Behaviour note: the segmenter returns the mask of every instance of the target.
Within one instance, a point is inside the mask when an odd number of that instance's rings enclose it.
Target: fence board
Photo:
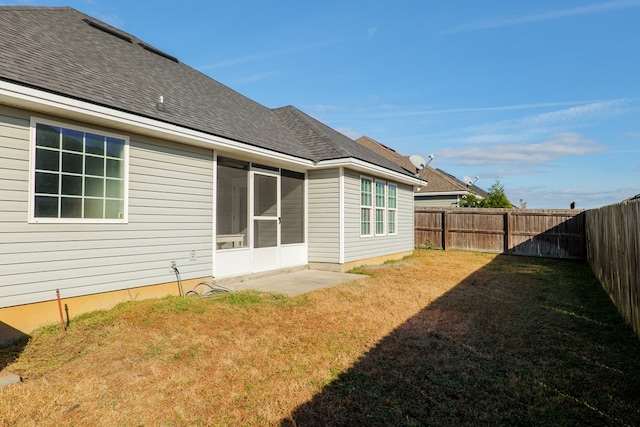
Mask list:
[[[437,248],[512,254],[516,255],[546,257],[569,259],[585,259],[585,236],[583,210],[529,210],[454,208],[416,208],[415,213],[415,243],[417,247],[425,246]]]
[[[574,210],[540,210],[449,208],[416,208],[415,213],[415,245],[437,248],[506,253],[518,255],[570,259],[587,259],[594,273],[623,317],[640,337],[640,199],[586,211]]]
[[[632,327],[640,338],[640,199],[615,205],[611,205],[587,211],[586,219],[587,251],[587,257],[592,269],[622,316]]]
[[[415,215],[415,240],[422,242],[421,246],[439,249],[444,249],[443,232],[444,227],[443,218],[444,218],[441,212],[424,212],[423,214]]]

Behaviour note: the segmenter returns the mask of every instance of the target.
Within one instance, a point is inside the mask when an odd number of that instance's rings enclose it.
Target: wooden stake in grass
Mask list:
[[[59,311],[59,313],[61,325],[63,332],[66,332],[66,328],[63,315],[60,293],[59,289],[56,289],[56,295]]]

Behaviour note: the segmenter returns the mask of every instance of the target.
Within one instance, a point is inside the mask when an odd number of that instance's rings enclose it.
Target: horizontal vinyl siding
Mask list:
[[[458,196],[454,195],[442,195],[438,196],[432,196],[424,198],[415,198],[415,208],[424,207],[453,207],[458,206]]]
[[[398,231],[397,235],[392,235],[360,237],[360,180],[361,174],[353,171],[345,170],[345,262],[349,262],[413,250],[413,221],[414,215],[412,186],[397,184],[397,227]],[[367,177],[375,179],[375,175]]]
[[[7,239],[1,231],[13,229],[16,222],[26,222],[28,218],[27,211],[27,199],[29,159],[28,151],[29,127],[29,117],[20,114],[15,110],[0,106],[0,248]],[[0,285],[2,282],[2,275],[0,275]]]
[[[183,279],[211,276],[212,271],[213,171],[213,152],[207,150],[130,135],[129,178],[129,216],[127,224],[64,224],[28,223],[29,149],[29,112],[0,106],[0,249],[4,270],[0,278],[0,307],[50,300],[55,298],[55,290],[59,289],[64,298],[168,282],[176,279],[169,262],[176,261]],[[109,131],[89,124],[79,123],[84,127]],[[190,261],[190,250],[196,250],[196,260]]]
[[[339,214],[340,205],[339,200],[339,169],[310,171],[308,175],[308,216],[309,262],[340,263],[339,255],[340,245]]]

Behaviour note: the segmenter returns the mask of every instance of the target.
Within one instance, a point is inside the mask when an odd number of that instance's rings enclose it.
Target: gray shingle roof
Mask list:
[[[298,145],[287,130],[273,115],[270,110],[180,62],[176,62],[143,48],[139,43],[147,44],[135,37],[70,8],[0,7],[0,77],[79,99],[221,136],[253,145],[309,158],[309,152]],[[160,96],[164,97],[166,111],[160,111],[155,107]],[[108,29],[122,38],[96,28],[83,20],[91,22]]]
[[[354,157],[397,171],[403,171],[371,152],[362,151],[358,144],[319,122],[310,122],[307,136],[296,122],[292,129],[287,114],[270,109],[244,96],[142,41],[134,36],[68,7],[56,8],[46,7],[0,6],[0,79],[177,125],[274,151],[314,161]],[[164,100],[164,111],[158,110],[157,105],[160,95]]]
[[[365,147],[307,114],[292,106],[287,106],[272,110],[278,117],[293,133],[300,142],[309,147],[314,158],[321,160],[330,160],[350,157],[372,163],[403,174],[411,174],[408,170]]]

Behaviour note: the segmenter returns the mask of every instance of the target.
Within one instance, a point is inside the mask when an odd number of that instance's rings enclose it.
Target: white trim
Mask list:
[[[359,217],[359,221],[360,237],[366,237],[364,238],[373,237],[375,234],[374,212],[375,206],[375,182],[374,178],[362,175],[360,175],[359,184]],[[368,206],[362,204],[362,180],[368,180],[371,184],[371,204]],[[362,234],[362,208],[369,208],[369,234]]]
[[[275,269],[279,268],[279,256],[281,244],[281,187],[281,170],[275,171],[268,170],[256,167],[252,163],[249,170],[250,192],[250,201],[249,220],[251,261],[250,268],[251,273],[256,272],[265,271],[265,267],[261,261],[265,254],[270,255],[271,264],[275,263]],[[255,198],[256,194],[255,183],[255,179],[256,175],[273,178],[276,179],[276,215],[255,215]],[[256,248],[255,245],[257,234],[254,226],[256,221],[275,221],[276,225],[276,245],[262,248]]]
[[[75,125],[60,121],[56,121],[45,119],[35,116],[31,116],[30,119],[29,162],[28,223],[34,224],[41,223],[48,223],[93,224],[97,223],[116,224],[128,224],[129,202],[129,154],[130,140],[128,136],[108,131],[104,131],[84,126]],[[35,180],[36,134],[36,124],[42,124],[99,135],[125,140],[124,150],[123,209],[123,218],[72,218],[50,217],[35,217]],[[106,193],[101,200],[106,201]],[[85,198],[83,195],[80,199],[84,202]]]
[[[387,187],[386,190],[387,194],[386,207],[386,217],[385,219],[387,235],[394,236],[398,234],[398,185],[395,183],[387,183]],[[396,207],[392,209],[389,205],[389,188],[391,187],[395,188],[395,192],[396,196],[395,199],[395,203]],[[389,232],[388,224],[389,224],[388,218],[389,212],[394,212],[394,232]]]
[[[357,159],[347,158],[328,160],[317,162],[239,142],[176,125],[103,106],[4,81],[0,81],[0,98],[4,98],[3,104],[60,117],[64,119],[81,121],[114,129],[118,131],[140,134],[206,148],[220,150],[224,156],[232,156],[242,152],[252,160],[269,159],[286,168],[295,169],[293,165],[307,169],[322,169],[344,167],[363,173],[375,175],[405,184],[421,186],[427,185],[426,181]]]
[[[317,162],[316,169],[323,169],[340,167],[344,167],[368,175],[374,175],[393,181],[410,185],[419,185],[424,186],[428,183],[421,179],[390,170],[358,159],[350,158],[345,158],[341,159],[336,159]]]
[[[202,132],[106,107],[66,97],[0,80],[0,98],[4,98],[2,103],[7,105],[94,124],[133,133],[152,136],[177,142],[213,149],[227,150],[244,153],[254,158],[266,158],[279,162],[312,168],[314,164],[313,161],[234,141]]]
[[[387,220],[386,214],[387,210],[387,183],[383,180],[375,179],[373,185],[374,189],[373,194],[374,205],[373,224],[373,232],[374,236],[385,236],[387,233],[387,228],[386,224]],[[382,184],[383,194],[382,196],[383,200],[383,207],[378,206],[378,195],[377,191],[378,187],[378,183]],[[378,218],[377,216],[379,211],[382,211],[382,232],[378,234],[377,224],[378,226]]]
[[[213,185],[212,189],[213,195],[212,200],[213,204],[212,225],[212,237],[211,241],[212,257],[212,278],[215,278],[217,274],[217,261],[216,263],[217,255],[217,168],[217,163],[218,159],[217,152],[213,149],[213,160],[212,164],[213,168]]]
[[[345,259],[345,232],[344,228],[345,222],[345,179],[344,168],[340,166],[339,171],[339,263],[344,265]],[[360,228],[361,230],[361,223]]]
[[[419,198],[423,196],[426,197],[436,196],[455,195],[465,195],[470,193],[467,191],[447,191],[437,192],[433,191],[435,192],[414,192],[414,197]]]
[[[304,174],[305,177],[304,182],[304,198],[305,196],[304,205],[305,210],[304,215],[304,234],[305,254],[305,258],[308,263],[309,245],[309,181],[308,172],[305,171]]]

